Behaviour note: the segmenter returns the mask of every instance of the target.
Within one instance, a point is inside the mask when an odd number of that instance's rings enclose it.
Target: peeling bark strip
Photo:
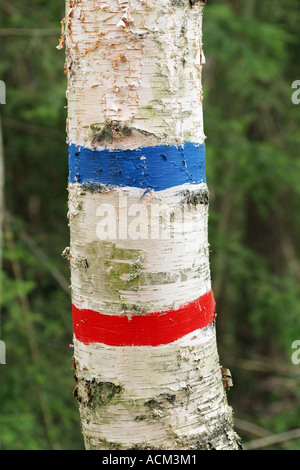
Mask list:
[[[115,316],[105,315],[89,310],[80,310],[73,305],[73,326],[75,337],[80,341],[86,344],[95,343],[101,343],[113,346],[155,346],[171,343],[184,336],[198,329],[204,328],[213,322],[215,318],[215,303],[212,291],[211,291],[195,301],[176,310],[170,310],[166,312],[158,312],[140,316],[135,315],[130,318],[127,316]]]
[[[203,127],[201,73],[205,60],[202,50],[202,9],[205,1],[190,0],[67,0],[64,26],[66,53],[65,70],[68,80],[69,205],[70,247],[65,253],[70,262],[73,312],[75,388],[74,393],[79,405],[83,435],[87,449],[109,450],[118,449],[239,449],[238,439],[233,429],[232,411],[227,402],[216,344],[215,305],[210,276],[208,232],[208,191],[205,174],[205,137]]]
[[[125,138],[126,148],[134,148],[156,144],[181,144],[185,141],[203,143],[205,138],[203,130],[201,74],[201,65],[204,61],[201,45],[202,41],[202,8],[198,3],[191,8],[188,0],[169,0],[162,2],[154,0],[68,0],[65,25],[67,54],[66,55],[66,70],[68,77],[68,141],[81,146],[92,148],[94,140],[91,134],[91,127],[108,121],[116,121],[136,130]],[[124,139],[115,139],[110,144],[111,148],[119,148]]]
[[[205,145],[193,144],[187,141],[184,145],[178,146],[164,145],[139,148],[135,150],[93,150],[71,144],[69,148],[69,164],[70,174],[69,178],[71,183],[77,182],[84,185],[90,183],[112,185],[121,187],[125,186],[152,189],[158,191],[187,183],[196,184],[206,181],[205,168]]]

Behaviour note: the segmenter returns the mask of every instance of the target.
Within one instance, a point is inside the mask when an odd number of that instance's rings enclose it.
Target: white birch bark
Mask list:
[[[202,10],[204,2],[184,0],[67,0],[66,16],[64,20],[66,43],[66,71],[68,79],[68,139],[70,143],[90,149],[132,149],[160,145],[180,145],[187,141],[202,145],[205,139],[202,115],[201,71],[204,60],[202,49]],[[107,315],[142,315],[146,312],[162,311],[171,307],[175,309],[204,295],[211,290],[207,228],[208,217],[207,188],[205,183],[180,186],[160,191],[151,191],[144,195],[144,190],[136,188],[109,188],[93,191],[77,183],[69,183],[69,213],[71,237],[70,254],[73,304],[79,309],[89,309]],[[192,332],[170,343],[156,346],[111,346],[101,343],[86,344],[74,337],[74,365],[76,377],[75,395],[78,400],[86,449],[239,449],[239,441],[233,429],[232,411],[227,402],[217,351],[215,327],[213,323],[206,327]],[[136,219],[131,219],[132,234],[128,237],[128,219],[120,217],[125,204],[129,207],[142,206],[146,210],[139,220],[139,236],[134,236],[137,232]],[[99,216],[100,207],[115,207],[117,230],[113,223],[108,227],[112,232],[106,240]],[[160,219],[154,210],[163,205]],[[156,230],[168,234],[164,237],[157,234]]]

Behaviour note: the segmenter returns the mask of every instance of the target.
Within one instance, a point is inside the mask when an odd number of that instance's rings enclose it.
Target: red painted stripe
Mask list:
[[[86,344],[93,343],[101,343],[113,346],[156,346],[171,343],[184,336],[198,329],[206,327],[214,321],[215,317],[215,301],[213,292],[211,291],[196,300],[175,310],[162,311],[139,316],[134,314],[130,319],[124,315],[106,315],[87,309],[81,310],[73,305],[73,330],[76,338],[80,341]]]

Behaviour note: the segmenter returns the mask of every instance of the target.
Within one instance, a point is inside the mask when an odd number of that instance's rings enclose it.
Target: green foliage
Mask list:
[[[17,0],[13,2],[0,0],[0,29],[15,29],[14,35],[1,36],[0,78],[5,81],[7,90],[7,104],[1,107],[4,140],[6,175],[6,208],[13,217],[8,222],[4,239],[4,262],[1,287],[1,326],[0,337],[5,341],[7,365],[0,365],[0,449],[82,449],[83,445],[76,401],[72,395],[74,384],[71,362],[72,350],[69,345],[72,341],[72,326],[70,296],[58,283],[53,273],[58,272],[69,284],[69,267],[60,254],[68,243],[67,208],[67,152],[65,140],[66,100],[65,96],[64,53],[56,49],[60,34],[60,22],[64,14],[64,2],[57,0],[52,2],[37,0],[32,2]],[[21,28],[35,31],[19,34]],[[42,34],[49,29],[49,35]]]
[[[298,156],[300,137],[298,126],[300,109],[291,102],[291,83],[300,77],[298,56],[299,46],[299,18],[297,1],[232,1],[227,2],[213,1],[206,7],[204,18],[204,45],[207,61],[204,71],[204,85],[205,95],[204,110],[207,141],[207,164],[208,182],[211,189],[210,217],[210,232],[212,275],[219,315],[217,323],[221,356],[229,361],[242,389],[236,390],[232,397],[235,411],[252,422],[259,421],[264,414],[266,428],[275,433],[273,409],[274,391],[271,386],[262,392],[259,387],[268,377],[256,375],[250,387],[248,374],[238,367],[238,358],[249,360],[258,357],[263,363],[284,364],[286,369],[295,367],[291,362],[291,343],[300,337],[299,240],[299,187],[300,162]],[[276,413],[277,422],[281,423],[281,431],[290,428],[291,424],[285,411],[293,403],[299,420],[296,392],[289,395],[281,389],[276,399],[281,404]],[[264,403],[264,413],[253,406],[253,401]],[[242,390],[245,385],[246,398]]]
[[[207,61],[203,71],[205,128],[207,137],[207,174],[210,191],[210,232],[212,279],[217,301],[219,346],[222,363],[232,369],[235,387],[229,396],[237,416],[277,433],[298,427],[300,415],[297,387],[299,374],[290,359],[292,342],[300,338],[299,245],[300,213],[299,157],[300,134],[298,127],[300,108],[291,103],[291,83],[300,78],[298,54],[300,44],[298,0],[227,0],[210,0],[204,10],[204,48]],[[0,365],[0,448],[5,449],[79,449],[83,447],[76,401],[72,395],[74,385],[69,344],[72,337],[70,297],[54,277],[57,271],[69,282],[69,267],[60,254],[69,243],[67,220],[67,152],[65,140],[66,100],[65,95],[64,52],[56,49],[60,34],[60,22],[64,14],[64,2],[59,0],[14,1],[0,0],[0,29],[16,29],[13,35],[1,36],[0,78],[7,84],[7,104],[1,107],[5,149],[6,181],[6,206],[13,218],[6,227],[4,267],[1,296],[2,318],[0,336],[7,345],[7,366]],[[300,448],[299,442],[293,441],[287,448]],[[20,36],[19,28],[33,31]],[[245,370],[239,361],[249,361]],[[26,243],[25,233],[34,244]],[[47,256],[45,261],[36,246]]]

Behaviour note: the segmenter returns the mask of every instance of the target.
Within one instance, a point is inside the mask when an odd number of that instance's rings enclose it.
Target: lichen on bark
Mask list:
[[[100,150],[131,149],[161,145],[182,145],[187,141],[204,146],[205,138],[203,124],[201,74],[203,61],[202,50],[202,2],[195,0],[99,0],[67,0],[66,33],[68,88],[68,139],[72,144],[93,150],[92,159]],[[106,315],[126,316],[129,324],[133,315],[164,314],[193,302],[211,290],[207,233],[208,221],[208,191],[205,183],[195,186],[193,180],[179,189],[173,186],[164,191],[148,191],[149,188],[107,187],[88,182],[84,187],[77,178],[69,187],[69,207],[71,239],[70,252],[66,253],[70,260],[72,284],[72,300],[76,308]],[[233,429],[232,411],[226,399],[217,351],[215,325],[211,323],[208,327],[194,331],[169,344],[153,346],[112,345],[78,340],[74,334],[75,380],[74,394],[79,404],[82,429],[87,449],[131,449],[236,449],[240,446]],[[120,220],[120,198],[134,204],[143,204],[145,209],[153,206],[161,200],[171,209],[159,215],[159,228],[167,228],[174,223],[173,236],[147,239],[120,236],[123,226],[115,237],[106,241],[99,236],[99,218],[98,207],[104,204],[114,207]],[[187,226],[177,218],[186,209]],[[197,223],[193,226],[193,215]]]
[[[115,140],[118,140],[131,135],[132,131],[127,125],[122,125],[122,123],[118,121],[112,121],[106,120],[106,123],[101,123],[90,125],[88,137],[92,145],[99,144],[105,144],[110,143]]]

